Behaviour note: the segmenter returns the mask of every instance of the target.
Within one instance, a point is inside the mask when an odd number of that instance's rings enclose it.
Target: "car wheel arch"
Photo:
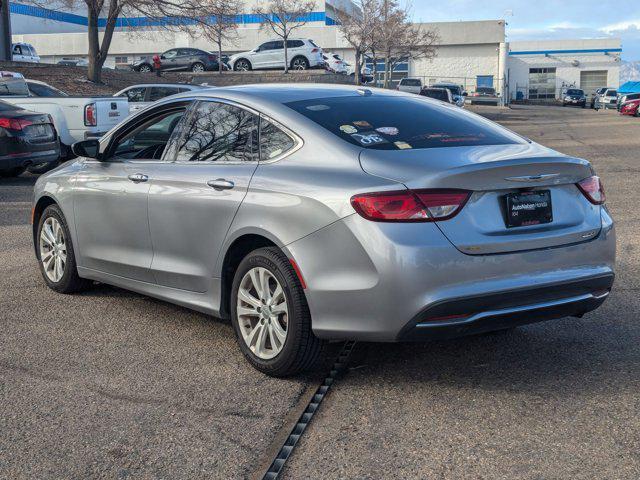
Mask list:
[[[248,58],[242,57],[239,58],[234,61],[234,62],[232,67],[234,71],[238,71],[236,70],[236,66],[240,61],[244,61],[247,62],[251,70],[253,67],[252,63]]]
[[[256,233],[245,233],[235,238],[229,245],[225,252],[220,271],[221,275],[220,317],[226,319],[230,318],[230,312],[231,290],[235,273],[242,260],[251,252],[258,249],[268,247],[274,247],[280,249],[287,255],[278,243],[264,235]]]
[[[38,226],[38,224],[43,213],[46,208],[51,205],[55,204],[59,206],[59,204],[52,196],[48,195],[42,195],[38,200],[33,208],[32,217],[32,224],[34,232],[34,236]]]
[[[304,55],[300,54],[297,55],[295,55],[291,60],[290,64],[290,68],[293,68],[293,65],[296,59],[304,59],[306,62],[309,69],[311,65],[311,60]]]

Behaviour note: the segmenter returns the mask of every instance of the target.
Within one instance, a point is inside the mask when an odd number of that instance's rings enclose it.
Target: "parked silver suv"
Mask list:
[[[230,57],[229,62],[234,71],[245,71],[263,69],[267,69],[284,68],[285,64],[284,40],[273,40],[264,43],[255,49],[250,51],[236,54]],[[311,68],[324,68],[325,64],[322,49],[309,39],[289,39],[287,42],[287,55],[290,68],[296,70],[305,70]]]
[[[99,141],[89,140],[73,145],[79,158],[39,178],[35,186],[33,224],[35,251],[45,283],[56,292],[70,293],[90,286],[92,280],[115,285],[230,320],[244,356],[258,369],[272,375],[285,375],[310,367],[326,340],[403,341],[456,336],[567,316],[580,316],[600,306],[608,295],[614,279],[615,233],[600,181],[588,161],[556,153],[479,116],[440,101],[402,92],[315,84],[236,86],[189,92],[166,98],[122,122]]]

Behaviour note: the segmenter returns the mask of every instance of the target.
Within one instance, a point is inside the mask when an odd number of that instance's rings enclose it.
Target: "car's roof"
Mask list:
[[[149,87],[166,87],[191,88],[196,89],[209,88],[211,87],[204,87],[204,86],[185,83],[145,83],[143,84],[135,84],[127,87],[122,90],[127,90],[132,88]]]
[[[284,103],[333,97],[363,96],[369,92],[378,96],[400,96],[413,98],[413,96],[398,91],[351,85],[325,84],[283,84],[264,84],[221,87],[211,91],[216,97],[243,98],[261,103]],[[210,91],[202,90],[197,93],[198,95],[207,96]]]

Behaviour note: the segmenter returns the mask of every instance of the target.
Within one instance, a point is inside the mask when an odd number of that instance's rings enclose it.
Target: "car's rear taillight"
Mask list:
[[[310,51],[313,53],[315,53],[319,52],[319,49],[318,48],[314,48]]]
[[[411,190],[371,193],[356,195],[351,198],[351,203],[356,212],[364,218],[372,221],[387,222],[432,222],[446,220],[455,216],[463,207],[470,195],[470,191],[456,190],[432,189],[434,190]]]
[[[95,103],[92,103],[85,106],[84,117],[84,122],[85,126],[97,126],[97,122],[96,107]]]
[[[24,128],[33,124],[30,120],[23,119],[7,118],[0,118],[0,128],[10,129],[15,130],[21,130]]]
[[[604,188],[600,179],[598,176],[592,176],[583,180],[576,184],[577,186],[584,195],[592,204],[599,205],[604,204],[606,199],[605,194]]]

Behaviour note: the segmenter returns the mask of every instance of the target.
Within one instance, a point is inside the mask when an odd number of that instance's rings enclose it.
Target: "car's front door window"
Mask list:
[[[139,126],[115,141],[115,143],[109,147],[109,161],[142,160],[146,160],[157,161],[162,159],[166,147],[172,134],[185,114],[186,107],[182,107],[178,109],[173,109],[160,113],[154,113],[148,121],[143,123]]]

